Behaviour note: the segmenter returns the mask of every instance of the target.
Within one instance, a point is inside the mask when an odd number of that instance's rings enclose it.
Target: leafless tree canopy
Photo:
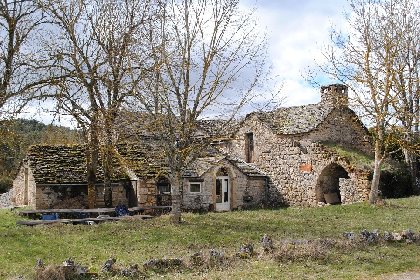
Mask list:
[[[154,66],[139,85],[136,101],[139,109],[153,121],[154,130],[161,134],[168,163],[172,188],[173,208],[176,217],[180,217],[180,205],[179,196],[181,185],[182,172],[186,167],[205,147],[205,143],[194,141],[198,120],[209,115],[225,118],[225,125],[229,125],[237,112],[251,97],[252,90],[261,82],[265,68],[265,39],[259,35],[256,23],[251,12],[241,12],[238,0],[226,0],[222,1],[202,0],[195,1],[185,0],[180,1],[172,0],[160,3],[157,20],[150,24],[148,43],[151,47],[151,64]],[[223,125],[218,128],[223,129]]]
[[[110,186],[111,160],[114,141],[114,128],[117,114],[126,98],[133,95],[143,77],[146,66],[145,60],[148,56],[142,42],[145,31],[144,27],[146,22],[152,20],[153,15],[151,11],[152,7],[148,1],[138,1],[128,0],[124,1],[102,0],[87,1],[75,0],[43,0],[38,3],[49,20],[51,27],[45,37],[43,46],[48,54],[49,58],[48,64],[53,75],[60,78],[51,83],[49,94],[43,96],[56,99],[59,113],[64,112],[71,115],[76,119],[79,126],[86,132],[88,167],[88,179],[90,187],[89,197],[90,205],[93,206],[95,176],[99,150],[101,141],[105,148],[103,161],[105,184]]]
[[[321,67],[322,71],[347,84],[353,89],[353,103],[360,108],[366,121],[373,127],[375,143],[375,166],[370,199],[371,203],[376,201],[380,174],[380,168],[383,161],[388,155],[389,149],[388,145],[397,139],[403,148],[409,150],[416,150],[419,115],[419,56],[420,52],[419,37],[419,5],[417,1],[409,0],[398,1],[390,0],[381,1],[377,0],[350,0],[351,11],[348,15],[349,31],[345,33],[334,30],[331,35],[331,45],[324,51],[324,55],[328,60],[329,64]],[[399,137],[390,139],[396,135]]]
[[[0,3],[0,114],[5,113],[17,113],[22,107],[34,94],[39,87],[47,81],[44,75],[45,70],[42,64],[42,52],[35,43],[44,22],[44,16],[33,2],[28,0],[1,0]],[[8,107],[12,111],[4,112],[6,103],[13,101],[13,104]]]

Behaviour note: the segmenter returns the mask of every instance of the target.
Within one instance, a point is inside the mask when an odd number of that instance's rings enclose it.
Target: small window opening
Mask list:
[[[190,192],[193,193],[197,193],[201,192],[201,183],[197,182],[190,182]]]
[[[157,188],[158,194],[170,194],[171,192],[171,187],[168,179],[163,177],[162,177],[160,178],[159,178],[156,185],[157,185]]]
[[[254,144],[253,132],[249,133],[246,133],[245,136],[245,150],[246,162],[251,163],[253,162]]]

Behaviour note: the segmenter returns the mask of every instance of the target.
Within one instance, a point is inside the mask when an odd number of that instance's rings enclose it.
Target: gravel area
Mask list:
[[[3,208],[7,208],[12,207],[12,201],[11,203],[12,194],[12,190],[9,190],[8,192],[1,194],[0,195],[0,209]]]
[[[420,272],[405,272],[407,273],[402,273],[390,275],[383,278],[383,280],[420,280]]]

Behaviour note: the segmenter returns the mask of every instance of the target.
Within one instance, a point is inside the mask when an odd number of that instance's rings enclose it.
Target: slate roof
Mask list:
[[[261,121],[267,124],[275,134],[297,134],[309,132],[318,127],[333,110],[333,107],[320,103],[318,104],[309,104],[309,105],[280,108],[274,111],[268,112],[257,112],[249,114],[248,116],[254,115]]]
[[[284,134],[289,135],[305,133],[309,132],[315,129],[335,110],[339,110],[344,113],[347,113],[353,116],[352,119],[360,124],[363,128],[367,129],[357,116],[353,110],[345,106],[336,107],[321,103],[316,104],[312,104],[301,106],[284,107],[270,112],[256,112],[250,113],[247,117],[255,116],[269,127],[275,134]]]
[[[151,177],[156,177],[159,175],[163,175],[167,174],[168,170],[165,160],[165,156],[162,150],[158,146],[154,140],[150,139],[143,139],[143,141],[136,143],[122,143],[117,145],[118,152],[121,156],[123,161],[129,169],[133,171],[138,178]]]
[[[87,171],[86,166],[85,145],[36,145],[30,147],[27,158],[37,184],[86,184]],[[122,143],[117,145],[118,154],[116,152],[113,161],[113,168],[112,181],[118,181],[128,179],[127,170],[133,171],[138,178],[155,178],[161,175],[166,175],[168,171],[163,151],[156,145],[156,141],[143,141],[140,143]],[[216,164],[225,159],[247,176],[254,177],[263,177],[265,175],[255,167],[238,159],[233,158],[218,154],[214,153],[207,153],[205,156],[197,158],[183,176],[188,177],[199,177]],[[100,157],[97,176],[97,182],[103,182],[103,171]]]
[[[73,184],[77,183],[84,184],[87,182],[87,174],[85,150],[85,145],[35,145],[30,147],[27,155],[27,159],[31,168],[36,184]],[[111,177],[113,181],[123,180],[128,178],[124,171],[124,168],[119,161],[118,157],[114,157],[113,164],[113,173]],[[101,164],[101,158],[99,158],[99,163],[97,177],[97,182],[103,182],[103,170]]]
[[[219,164],[222,160],[226,160],[238,169],[242,173],[249,177],[267,177],[264,173],[257,168],[251,164],[247,163],[240,159],[222,155],[207,157],[202,157],[195,160],[194,162],[186,172],[185,177],[200,177],[211,168],[217,164]]]
[[[204,137],[210,137],[216,140],[219,139],[224,139],[232,137],[239,127],[237,122],[234,120],[230,121],[213,119],[207,120],[197,120],[198,130],[197,134],[202,133]]]

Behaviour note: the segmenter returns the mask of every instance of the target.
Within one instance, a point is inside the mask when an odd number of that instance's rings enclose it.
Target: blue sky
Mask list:
[[[342,28],[345,24],[344,13],[347,8],[347,2],[344,0],[280,0],[276,1],[264,0],[243,0],[241,2],[244,8],[256,7],[260,25],[267,30],[269,41],[269,50],[270,58],[275,74],[283,84],[281,92],[286,98],[284,106],[300,105],[319,102],[320,98],[318,88],[314,88],[304,80],[305,72],[308,67],[312,68],[316,67],[315,61],[322,64],[323,60],[321,53],[322,46],[328,42],[329,31],[333,25],[337,28]],[[330,80],[327,76],[322,79],[326,83],[333,83],[336,81]]]

